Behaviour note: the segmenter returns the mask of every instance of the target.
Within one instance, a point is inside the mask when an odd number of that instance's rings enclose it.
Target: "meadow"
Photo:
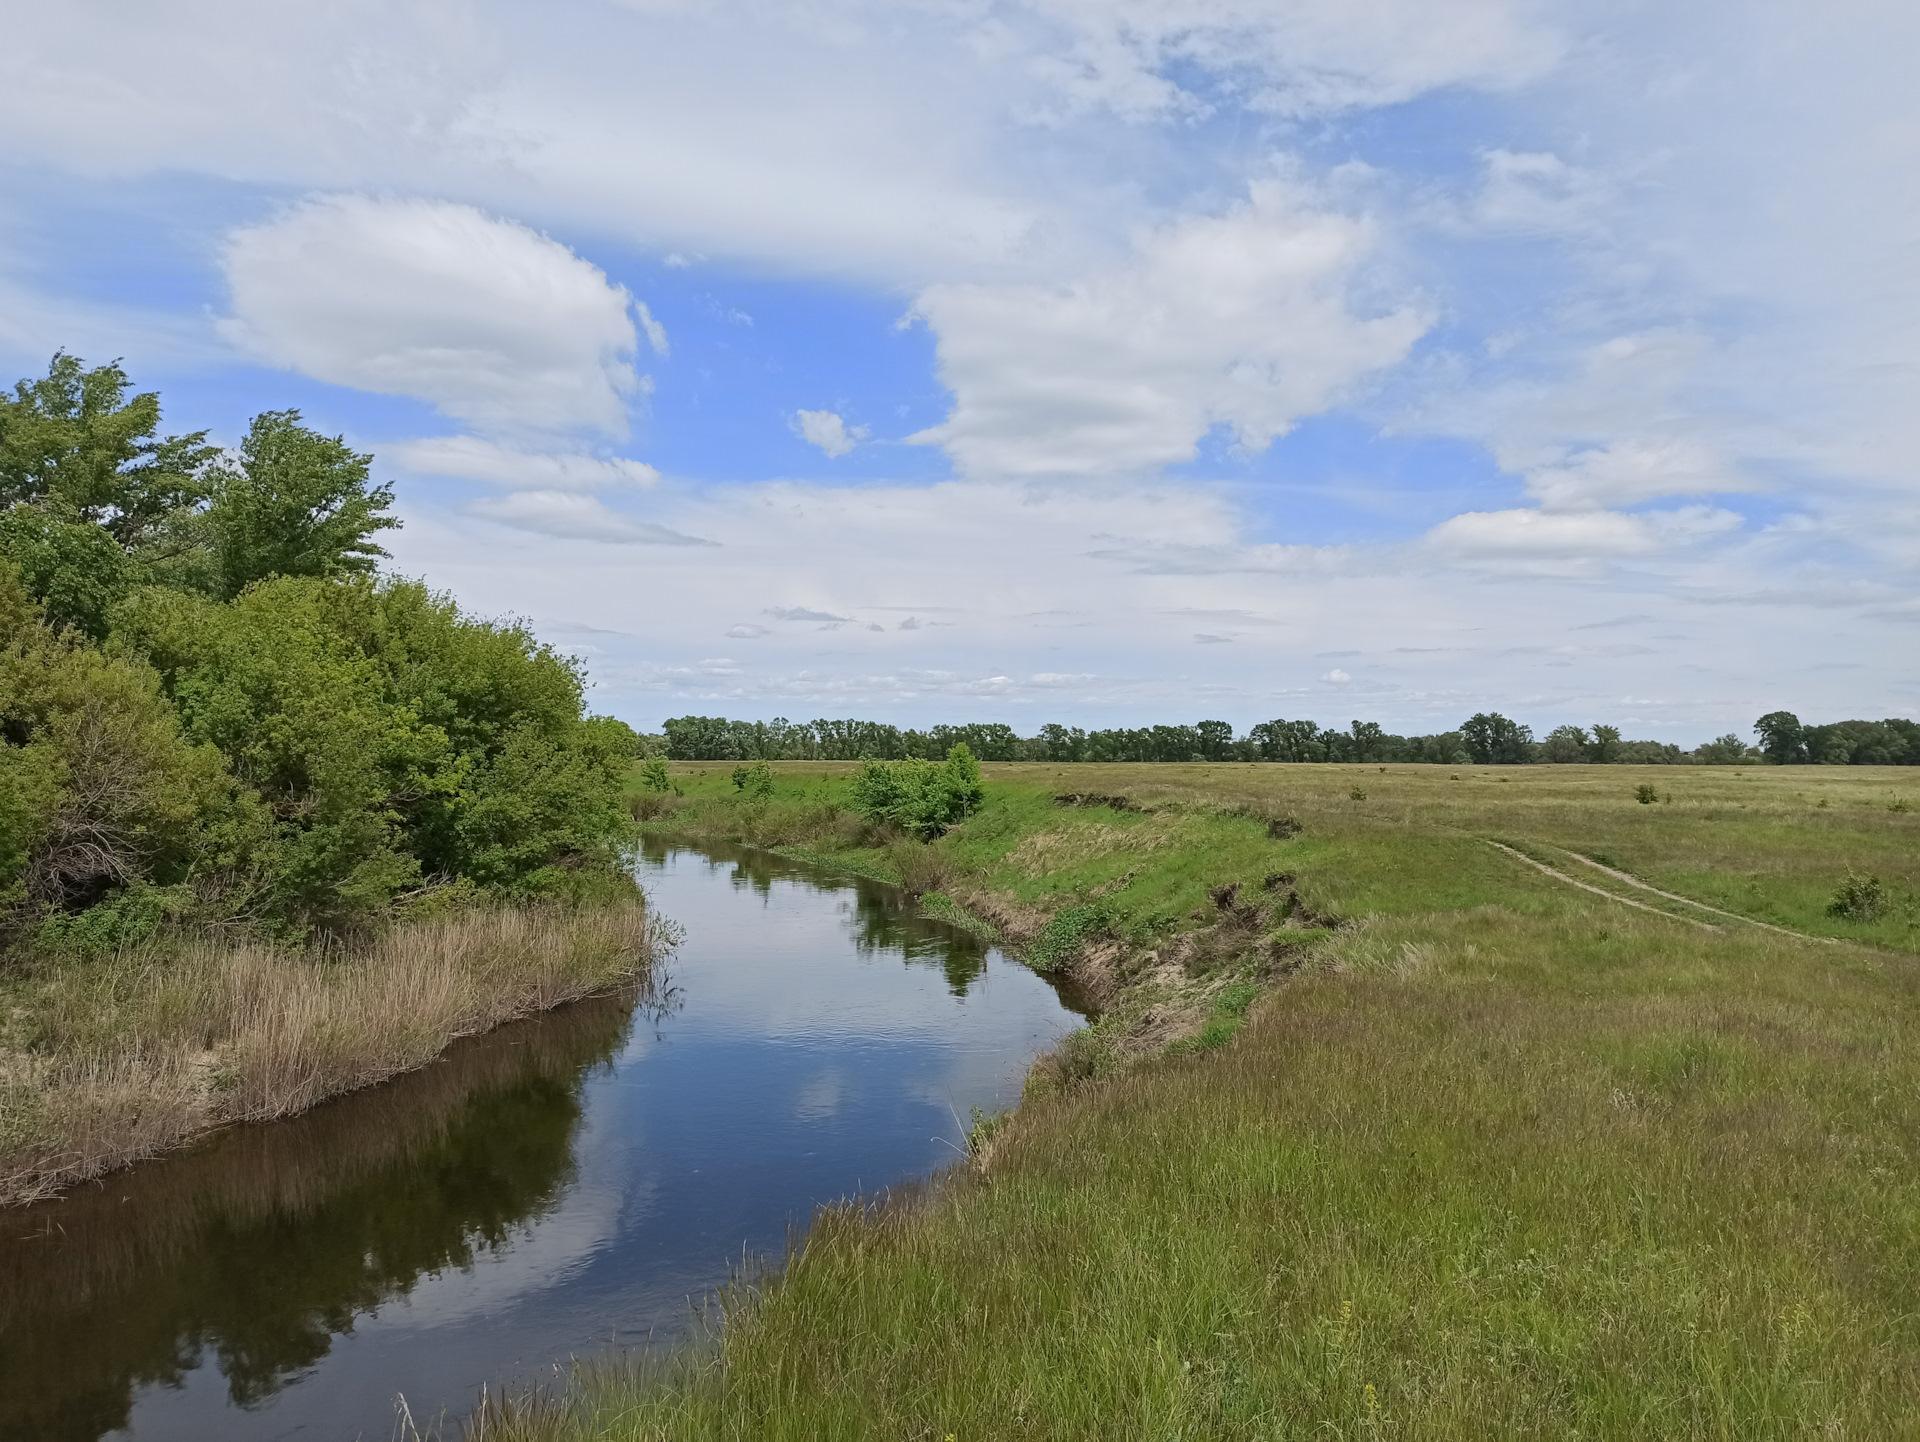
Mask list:
[[[876,835],[835,806],[839,767],[781,766],[772,798],[730,798],[725,767],[676,767],[681,796],[646,800],[650,826],[733,835],[915,882],[934,903],[1010,920],[1030,946],[1079,912],[1078,954],[1120,953],[1111,1014],[1129,1035],[1155,1034],[1153,997],[1198,988],[1214,1007],[1207,1020],[1127,1056],[1124,1035],[1106,1037],[1105,1064],[1036,1067],[1026,1103],[935,1186],[819,1214],[782,1275],[732,1289],[719,1342],[674,1358],[585,1367],[567,1388],[492,1406],[469,1427],[498,1438],[1893,1437],[1920,1432],[1920,1050],[1920,777],[1879,768],[992,766],[984,809],[931,847]],[[1866,878],[1878,880],[1877,907],[1857,904]]]

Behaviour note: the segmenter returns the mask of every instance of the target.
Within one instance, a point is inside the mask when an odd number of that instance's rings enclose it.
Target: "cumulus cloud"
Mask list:
[[[948,420],[909,439],[945,447],[965,474],[976,477],[1102,476],[1147,471],[1194,457],[1199,439],[1216,425],[1229,427],[1242,447],[1261,449],[1301,417],[1327,408],[1369,372],[1401,360],[1429,322],[1410,305],[1373,317],[1356,313],[1349,293],[1373,239],[1369,222],[1317,208],[1294,186],[1267,180],[1253,185],[1249,199],[1219,215],[1182,220],[1141,234],[1128,261],[1067,285],[940,285],[922,292],[914,308],[937,335],[939,373],[956,397]]]
[[[849,453],[870,434],[866,425],[847,426],[841,416],[832,411],[803,409],[796,412],[795,427],[804,440],[818,447],[830,458],[837,458]]]
[[[605,542],[611,544],[709,547],[716,543],[621,514],[593,496],[561,491],[528,491],[474,501],[467,509],[476,516],[514,529],[560,539]]]
[[[386,452],[404,468],[418,474],[465,478],[521,489],[555,492],[583,492],[620,487],[643,488],[653,486],[660,478],[656,468],[628,458],[599,458],[576,452],[530,452],[468,435],[410,440],[387,448]]]
[[[591,430],[624,437],[628,402],[643,386],[630,361],[637,342],[630,294],[562,244],[465,204],[344,194],[310,199],[263,224],[240,228],[229,236],[223,257],[234,313],[221,327],[234,344],[268,362],[335,384],[422,399],[452,417],[489,432]]]

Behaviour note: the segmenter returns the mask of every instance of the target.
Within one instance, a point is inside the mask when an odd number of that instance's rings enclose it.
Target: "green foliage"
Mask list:
[[[84,957],[102,957],[147,940],[165,921],[192,914],[192,896],[186,887],[161,888],[139,882],[80,912],[49,914],[33,931],[34,946],[44,951],[68,952]]]
[[[1563,725],[1552,730],[1541,744],[1541,761],[1558,764],[1580,763],[1589,760],[1595,750],[1594,742],[1583,728],[1572,725]],[[1619,734],[1615,730],[1613,740],[1617,743]]]
[[[772,796],[774,789],[774,780],[771,768],[762,760],[749,764],[742,764],[732,769],[731,778],[735,790],[750,798],[765,799]]]
[[[1657,788],[1650,783],[1642,783],[1635,788],[1634,797],[1637,802],[1643,805],[1648,805],[1656,803],[1660,797]]]
[[[1708,765],[1735,765],[1744,763],[1749,757],[1749,749],[1737,734],[1729,733],[1697,747],[1693,756],[1697,763]]]
[[[218,747],[241,779],[258,792],[275,818],[272,910],[298,925],[333,925],[378,908],[428,877],[463,877],[506,892],[545,894],[568,887],[570,874],[612,868],[627,825],[618,797],[631,749],[622,732],[582,718],[578,669],[519,627],[472,621],[418,583],[308,577],[262,581],[226,605],[182,593],[144,591],[123,611],[122,635],[154,660],[193,737]]]
[[[953,746],[944,764],[917,760],[890,762],[867,759],[851,782],[850,797],[856,810],[870,821],[892,825],[928,841],[943,834],[979,807],[985,795],[980,769],[965,743]]]
[[[301,426],[298,410],[264,413],[254,419],[233,463],[211,472],[212,500],[206,518],[216,558],[214,589],[225,600],[265,577],[370,574],[386,553],[369,539],[380,530],[398,527],[398,521],[383,514],[392,502],[391,486],[369,487],[371,456],[354,453],[340,437],[328,439]]]
[[[1872,921],[1878,919],[1884,909],[1885,901],[1882,885],[1877,877],[1860,875],[1849,871],[1827,908],[1827,914],[1840,919],[1858,921]]]
[[[244,869],[263,836],[260,809],[236,788],[217,749],[192,743],[162,692],[160,676],[136,658],[108,654],[44,623],[12,573],[0,569],[0,615],[10,639],[0,650],[0,935],[48,912],[87,909],[118,888],[142,881],[161,886],[206,883]]]
[[[1461,732],[1472,760],[1476,764],[1517,764],[1532,760],[1530,728],[1518,724],[1498,713],[1478,713],[1461,726]]]
[[[582,894],[615,879],[632,824],[619,798],[625,770],[645,743],[622,721],[583,717],[581,672],[518,625],[477,623],[419,584],[373,579],[392,490],[370,482],[371,458],[305,428],[294,410],[257,416],[237,452],[222,456],[199,434],[161,439],[158,397],[132,394],[124,371],[58,354],[44,380],[21,382],[0,404],[0,942],[31,930],[44,946],[84,953],[122,944],[170,918],[243,920],[283,934],[361,924],[420,893]]]
[[[1098,902],[1093,902],[1064,908],[1052,917],[1026,951],[1027,963],[1041,972],[1056,970],[1073,960],[1090,940],[1108,929],[1114,920],[1110,907]]]
[[[639,770],[639,783],[642,790],[651,793],[664,793],[670,791],[673,785],[667,761],[662,757],[655,757],[646,759]]]
[[[1767,761],[1777,765],[1793,764],[1806,760],[1804,727],[1792,712],[1777,711],[1763,716],[1755,722],[1754,729],[1760,738],[1760,747]]]

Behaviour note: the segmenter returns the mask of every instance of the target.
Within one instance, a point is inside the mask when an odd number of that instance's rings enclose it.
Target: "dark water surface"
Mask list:
[[[463,1415],[486,1384],[551,1378],[555,1363],[685,1331],[699,1300],[746,1257],[778,1256],[815,1205],[923,1175],[954,1160],[970,1108],[1012,1105],[1028,1062],[1079,1021],[1046,982],[961,932],[917,917],[897,891],[830,877],[761,852],[652,850],[641,873],[656,908],[686,931],[650,995],[601,998],[461,1044],[435,1066],[283,1123],[232,1129],[180,1155],[119,1174],[57,1203],[0,1215],[0,1439],[383,1439],[395,1435],[397,1393],[419,1419]]]

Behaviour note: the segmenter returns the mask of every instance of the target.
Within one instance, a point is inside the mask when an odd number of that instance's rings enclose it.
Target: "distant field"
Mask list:
[[[656,822],[796,847],[883,875],[889,868],[1040,916],[1093,907],[1147,978],[1154,958],[1186,955],[1201,987],[1265,986],[1244,1027],[1078,1085],[1043,1087],[995,1138],[986,1162],[878,1220],[826,1215],[782,1280],[743,1297],[717,1354],[669,1376],[592,1373],[561,1403],[494,1419],[502,1436],[882,1438],[1887,1437],[1920,1435],[1920,777],[1910,768],[990,766],[988,806],[953,836],[918,852],[864,833],[833,806],[841,768],[782,766],[771,802],[726,802],[728,767],[677,767],[683,810]],[[1263,899],[1297,889],[1300,910],[1248,909],[1241,949],[1193,943],[1228,926],[1220,887]],[[1848,875],[1879,882],[1873,916],[1828,914]],[[1139,810],[1055,804],[1066,793],[1124,798]]]

